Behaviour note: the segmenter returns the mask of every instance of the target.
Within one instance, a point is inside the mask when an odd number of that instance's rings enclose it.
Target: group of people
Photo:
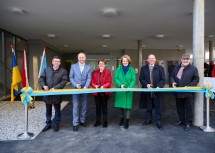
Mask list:
[[[215,70],[214,61],[210,61],[209,65],[206,61],[204,64],[204,77],[215,77]]]
[[[98,90],[104,88],[111,88],[112,82],[112,76],[110,71],[106,67],[106,61],[103,57],[98,60],[98,69],[92,72],[90,65],[86,64],[86,57],[85,53],[78,53],[78,62],[71,65],[69,79],[73,89],[86,89],[90,86]],[[199,80],[199,76],[197,68],[190,64],[190,55],[186,53],[181,56],[181,63],[175,67],[171,76],[170,81],[173,87],[197,86]],[[52,66],[45,69],[39,80],[41,88],[45,90],[63,89],[66,85],[68,79],[67,72],[64,68],[60,67],[61,61],[60,57],[54,56],[52,60]],[[139,78],[142,88],[163,88],[165,84],[165,72],[163,67],[157,64],[155,55],[150,54],[147,60],[148,64],[144,65],[141,69]],[[140,108],[146,108],[146,120],[143,125],[146,126],[152,123],[152,110],[155,109],[155,122],[158,129],[162,130],[163,128],[161,122],[161,116],[165,109],[165,107],[162,93],[156,92],[141,92],[140,101],[139,99]],[[136,83],[136,74],[134,69],[131,65],[131,58],[127,55],[123,55],[120,60],[121,61],[121,65],[117,67],[113,79],[116,85],[116,88],[134,88]],[[179,118],[177,125],[184,125],[184,130],[189,131],[192,120],[192,111],[193,93],[176,93],[176,105]],[[133,102],[133,92],[129,91],[124,92],[116,92],[114,106],[119,109],[119,126],[126,129],[129,129],[129,123]],[[87,113],[87,94],[81,93],[72,95],[73,111],[73,131],[78,131],[80,126],[87,127],[86,117]],[[60,107],[62,100],[62,96],[56,95],[52,96],[44,96],[44,100],[46,104],[46,125],[42,132],[44,132],[51,129],[52,123],[51,117],[52,115],[52,105],[54,106],[55,112],[55,116],[53,120],[54,130],[55,132],[59,131],[59,124],[61,117]],[[109,92],[93,93],[96,107],[96,120],[93,127],[97,127],[101,125],[105,128],[108,127],[108,109],[107,105],[110,93]]]

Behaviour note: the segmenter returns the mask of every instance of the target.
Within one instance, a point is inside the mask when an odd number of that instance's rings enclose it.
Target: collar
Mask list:
[[[82,64],[78,62],[79,66],[85,66],[85,63]]]

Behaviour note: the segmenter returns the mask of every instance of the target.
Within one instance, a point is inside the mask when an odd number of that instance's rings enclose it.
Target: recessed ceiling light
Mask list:
[[[11,9],[10,7],[10,12],[11,12],[18,15],[26,14],[26,11],[17,7],[12,7]]]
[[[66,44],[63,46],[66,48],[68,48],[68,45]]]
[[[107,48],[109,46],[105,44],[101,46],[104,48]]]
[[[209,35],[206,37],[210,38],[214,38],[214,35]]]
[[[107,39],[109,39],[111,36],[108,34],[104,34],[103,33],[102,38]]]
[[[56,38],[56,35],[54,34],[47,34],[47,37],[50,38]]]
[[[143,44],[142,47],[143,48],[145,48],[147,46]]]
[[[160,34],[156,35],[155,36],[156,39],[161,39],[166,38],[166,35]]]
[[[118,10],[114,8],[104,8],[102,11],[102,15],[106,17],[112,17],[120,15],[119,14]]]

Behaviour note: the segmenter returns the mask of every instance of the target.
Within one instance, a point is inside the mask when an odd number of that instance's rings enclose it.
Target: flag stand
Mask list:
[[[209,111],[210,113],[209,108],[209,98],[207,98],[207,100],[206,104],[207,102],[206,113],[207,114],[206,117],[207,115],[206,126],[201,126],[200,128],[205,132],[215,132],[215,129],[211,127],[210,126],[209,121],[210,123],[209,118]]]
[[[25,104],[24,102],[25,108],[25,131],[17,136],[18,139],[24,139],[22,140],[26,139],[29,139],[34,136],[34,134],[29,132],[28,131],[28,100]],[[24,57],[23,55],[24,59],[23,57],[24,60],[23,60],[25,64],[24,63],[25,67],[24,65],[25,75],[26,80],[25,84],[27,89],[29,86],[29,84],[27,74],[27,70],[26,57],[26,53],[24,49]]]
[[[34,134],[29,132],[28,131],[28,103],[26,103],[25,106],[25,131],[17,136],[18,139],[29,139],[34,136]]]

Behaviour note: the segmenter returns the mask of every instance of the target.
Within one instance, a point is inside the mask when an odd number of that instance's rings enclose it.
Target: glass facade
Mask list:
[[[28,51],[27,41],[17,36],[5,31],[1,30],[0,29],[1,34],[0,43],[0,56],[1,54],[0,62],[1,66],[0,67],[0,74],[3,74],[1,78],[0,76],[0,96],[5,96],[10,94],[10,90],[12,73],[12,60],[11,56],[12,54],[11,45],[13,45],[15,52],[17,64],[21,73],[22,64],[23,50],[25,49],[27,53],[27,49]],[[21,88],[21,84],[19,84],[20,89]]]

